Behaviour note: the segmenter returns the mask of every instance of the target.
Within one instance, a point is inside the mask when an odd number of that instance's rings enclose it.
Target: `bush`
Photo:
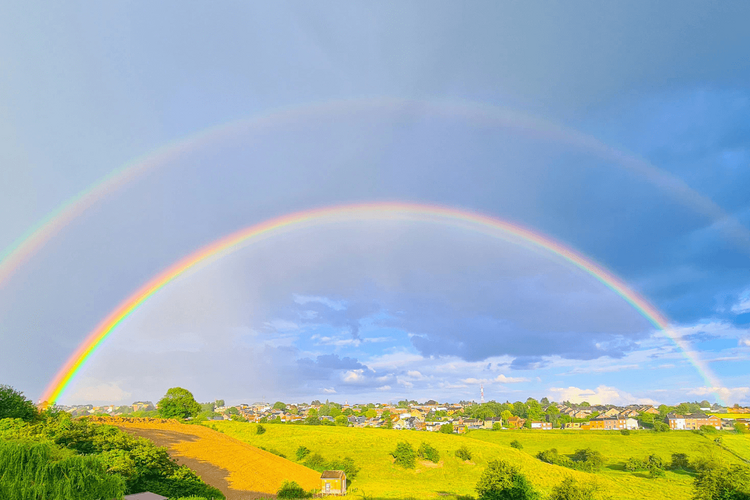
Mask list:
[[[438,463],[440,459],[440,455],[438,450],[428,444],[423,442],[420,446],[418,450],[418,456],[423,459],[430,461],[434,463]]]
[[[536,456],[541,461],[551,464],[557,464],[560,458],[557,449],[553,448],[552,449],[539,452]]]
[[[604,456],[599,452],[593,450],[590,448],[576,450],[571,460],[576,463],[576,468],[586,471],[591,472],[599,470],[603,465],[605,461]]]
[[[284,480],[280,488],[277,492],[277,498],[283,498],[294,499],[307,498],[313,496],[306,492],[300,485],[293,481],[288,481]]]
[[[739,422],[734,422],[734,429],[736,433],[742,434],[747,432],[747,426],[745,423]]]
[[[513,448],[521,450],[522,448],[523,450],[523,446],[518,440],[514,440],[510,442],[510,446]]]
[[[672,469],[677,469],[690,470],[690,465],[689,460],[687,454],[681,453],[674,453],[672,455],[670,467]]]
[[[623,429],[619,432],[623,435],[630,435],[631,431],[628,429]]]
[[[649,475],[653,478],[658,478],[666,476],[665,475],[665,471],[662,469],[654,466],[650,466],[652,467],[649,467]]]
[[[554,488],[548,500],[595,500],[594,494],[596,490],[594,486],[581,484],[573,478],[567,477],[561,484]]]
[[[304,446],[299,446],[296,451],[296,457],[298,461],[302,460],[309,455],[311,451],[307,448]]]
[[[325,470],[327,463],[325,459],[318,453],[315,453],[307,457],[303,464],[307,467],[316,470],[321,471]]]
[[[745,500],[750,498],[750,467],[735,465],[731,466],[711,460],[698,462],[697,467],[698,473],[694,480],[694,500]]]
[[[460,459],[464,461],[468,461],[472,459],[472,454],[470,450],[464,445],[463,444],[460,448],[455,451],[455,456]]]
[[[502,426],[500,422],[494,422],[492,426],[492,430],[495,431],[502,430]]]
[[[717,436],[714,440],[715,443],[720,446],[723,444],[723,439],[720,435],[718,438]]]
[[[653,431],[656,432],[665,432],[670,431],[670,429],[669,425],[663,422],[660,422],[654,421],[653,426]]]
[[[454,428],[453,424],[449,422],[449,423],[444,424],[439,428],[439,432],[444,433],[452,434],[454,432]]]
[[[635,472],[648,470],[648,464],[646,460],[642,460],[634,457],[630,457],[625,463],[625,470],[631,472]]]
[[[27,421],[32,421],[37,417],[38,411],[33,402],[25,397],[22,392],[17,391],[11,387],[6,385],[0,385],[0,419],[11,418],[18,418]]]
[[[519,468],[508,462],[501,460],[496,460],[490,462],[477,483],[476,488],[479,500],[535,500],[539,498],[539,495],[533,488],[526,478],[520,472]]]
[[[416,454],[410,443],[403,441],[398,443],[396,449],[391,454],[395,459],[396,464],[407,469],[411,469],[415,467],[416,461]]]
[[[257,435],[260,435],[265,433],[266,432],[266,428],[263,425],[259,424],[256,427],[255,431]]]

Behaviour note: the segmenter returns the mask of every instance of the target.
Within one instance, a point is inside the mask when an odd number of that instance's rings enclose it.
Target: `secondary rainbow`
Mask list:
[[[475,212],[444,206],[397,202],[371,203],[342,205],[302,211],[271,219],[230,234],[185,257],[153,278],[123,302],[98,325],[67,361],[49,384],[41,399],[42,403],[56,402],[86,363],[120,324],[146,301],[169,283],[198,265],[210,262],[260,239],[303,227],[347,221],[376,220],[409,220],[457,226],[515,242],[548,252],[588,273],[621,297],[658,329],[673,341],[697,370],[709,387],[718,388],[722,386],[711,370],[685,342],[670,329],[668,320],[652,305],[613,274],[580,253],[549,237],[520,225]]]
[[[425,112],[463,117],[476,123],[527,131],[548,139],[587,151],[637,174],[671,194],[681,202],[717,222],[746,250],[750,249],[750,231],[730,216],[711,200],[690,188],[684,181],[638,158],[609,146],[588,135],[533,116],[484,104],[465,102],[457,103],[391,99],[362,99],[335,101],[279,110],[266,114],[213,127],[162,147],[119,168],[66,202],[29,229],[0,253],[0,289],[4,286],[9,277],[70,222],[109,195],[150,171],[163,166],[220,138],[294,123],[304,118],[355,112],[398,111]]]

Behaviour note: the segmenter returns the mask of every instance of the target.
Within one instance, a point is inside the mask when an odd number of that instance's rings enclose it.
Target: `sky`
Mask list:
[[[446,224],[373,217],[295,228],[247,244],[191,270],[155,294],[112,333],[57,402],[64,404],[126,403],[159,399],[170,386],[187,387],[200,402],[311,401],[479,400],[516,401],[529,397],[617,404],[701,401],[750,404],[750,63],[747,2],[614,2],[598,5],[587,2],[396,3],[222,2],[186,5],[182,2],[72,2],[56,5],[27,2],[7,6],[0,22],[0,249],[9,248],[41,220],[118,169],[131,166],[133,175],[93,198],[0,282],[0,379],[35,400],[89,332],[143,284],[181,258],[230,233],[285,214],[334,205],[386,201],[433,204],[479,213],[524,226],[570,247],[616,275],[669,319],[673,334],[716,376],[716,386],[706,381],[673,341],[612,290],[550,252]]]

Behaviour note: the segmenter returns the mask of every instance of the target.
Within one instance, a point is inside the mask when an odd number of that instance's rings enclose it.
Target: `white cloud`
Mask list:
[[[337,301],[330,299],[326,297],[314,296],[309,296],[294,294],[294,300],[297,304],[304,305],[310,303],[318,303],[326,306],[336,311],[340,311],[346,309],[346,301]]]
[[[412,370],[407,372],[407,376],[408,376],[415,379],[420,379],[423,377],[421,373],[420,372],[415,370]]]
[[[494,380],[495,382],[504,383],[513,383],[528,382],[529,380],[528,378],[520,377],[508,377],[503,374],[499,374]]]
[[[323,392],[327,394],[335,394],[337,391],[333,388],[322,388]]]
[[[114,402],[120,402],[130,397],[132,393],[122,390],[116,383],[106,383],[102,384],[87,386],[79,388],[74,394],[69,397],[70,401],[99,402],[111,403]]]
[[[626,364],[624,365],[615,365],[592,367],[583,367],[579,366],[567,373],[570,374],[597,373],[602,373],[615,372],[625,370],[634,369],[638,369],[641,367],[637,364]]]
[[[675,368],[676,365],[672,364],[661,364],[663,365],[659,365],[658,368],[663,369]]]
[[[750,311],[750,290],[746,290],[739,298],[737,303],[732,306],[731,311],[736,314],[742,314]]]
[[[379,387],[375,390],[379,391],[384,392],[382,391],[387,391],[391,390],[391,386],[387,385]]]
[[[576,387],[560,388],[549,388],[552,393],[556,394],[555,399],[561,401],[570,401],[574,403],[579,403],[582,401],[586,401],[592,404],[630,404],[634,403],[643,404],[657,404],[654,400],[647,398],[638,398],[626,392],[608,386],[600,385],[595,390],[589,389],[581,389]]]
[[[360,369],[353,370],[347,371],[344,375],[344,379],[343,377],[344,382],[351,383],[355,383],[363,381],[365,377],[363,374],[364,370]]]
[[[736,402],[742,401],[750,395],[750,387],[737,387],[733,388],[721,387],[699,387],[688,391],[688,394],[703,396],[719,395],[724,401],[730,404]]]
[[[281,319],[276,319],[265,323],[265,325],[270,327],[279,332],[287,332],[297,330],[300,328],[296,323],[289,321]]]
[[[743,346],[750,347],[750,337],[745,337],[747,338],[743,338],[739,339],[738,344],[739,346]]]
[[[492,379],[486,379],[470,378],[462,379],[461,382],[465,384],[487,384],[495,382],[502,383],[512,383],[529,382],[530,379],[522,377],[508,377],[503,374],[499,374],[496,378]]]

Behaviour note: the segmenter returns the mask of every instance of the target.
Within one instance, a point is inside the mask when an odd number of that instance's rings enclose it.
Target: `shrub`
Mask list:
[[[628,429],[623,429],[619,432],[623,435],[630,435],[631,431]]]
[[[428,444],[423,442],[420,446],[418,450],[418,456],[423,459],[430,461],[434,463],[438,463],[440,459],[440,455],[438,450]]]
[[[306,492],[300,485],[293,481],[288,481],[284,480],[280,488],[277,492],[277,498],[285,498],[294,499],[307,498],[312,496]]]
[[[670,429],[669,425],[663,422],[660,422],[654,421],[653,426],[653,431],[656,432],[666,432],[670,430]]]
[[[739,422],[734,422],[734,428],[735,432],[741,434],[747,432],[747,426],[745,423]]]
[[[716,499],[727,500],[745,500],[750,498],[750,467],[735,465],[730,466],[719,462],[708,460],[710,461],[700,461],[697,466],[698,473],[694,480],[694,500],[712,500]]]
[[[541,461],[551,464],[557,464],[560,458],[557,449],[553,448],[552,449],[539,452],[536,456]]]
[[[492,426],[492,430],[495,431],[502,430],[502,426],[500,422],[494,422]]]
[[[258,424],[255,431],[257,435],[260,435],[265,433],[266,432],[266,428],[263,425],[259,424]]]
[[[452,434],[454,432],[454,428],[453,424],[449,422],[449,423],[444,424],[439,428],[439,432],[444,433]]]
[[[690,465],[689,460],[687,454],[681,453],[673,453],[671,461],[670,468],[675,469],[682,469],[686,470],[690,469]]]
[[[463,444],[460,448],[455,451],[455,456],[460,459],[464,461],[468,461],[472,459],[472,454],[470,450],[464,445]]]
[[[410,443],[403,441],[398,443],[396,449],[390,454],[394,457],[396,465],[409,469],[414,468],[416,463],[416,454]]]
[[[0,385],[0,419],[11,418],[18,418],[27,421],[33,421],[38,415],[38,411],[33,402],[25,397],[22,392],[18,391],[7,385]]]
[[[514,440],[510,442],[510,446],[513,448],[518,449],[523,449],[523,445],[517,440]]]
[[[720,435],[718,438],[717,436],[714,440],[715,443],[720,446],[723,444],[723,439]]]
[[[642,460],[634,457],[630,457],[625,463],[625,470],[631,472],[635,472],[648,470],[648,464],[646,460]]]
[[[328,462],[324,470],[343,470],[347,477],[347,481],[353,480],[357,475],[360,470],[360,468],[356,466],[354,461],[351,457],[346,457],[342,459],[334,459]]]
[[[309,455],[311,451],[307,448],[304,446],[299,446],[296,451],[296,457],[298,461],[302,460]]]
[[[325,470],[327,462],[319,453],[315,453],[307,457],[303,464],[304,465],[309,468],[320,471]]]
[[[573,478],[568,477],[562,481],[562,483],[555,487],[550,495],[549,500],[595,500],[594,494],[596,490],[594,486],[581,484]]]
[[[603,455],[599,452],[595,451],[590,448],[576,450],[571,460],[576,463],[576,468],[590,472],[599,470],[603,465],[605,460]]]
[[[496,460],[490,462],[477,483],[476,488],[479,500],[535,500],[539,498],[539,495],[533,488],[526,478],[520,472],[519,468],[508,462],[501,460]]]

